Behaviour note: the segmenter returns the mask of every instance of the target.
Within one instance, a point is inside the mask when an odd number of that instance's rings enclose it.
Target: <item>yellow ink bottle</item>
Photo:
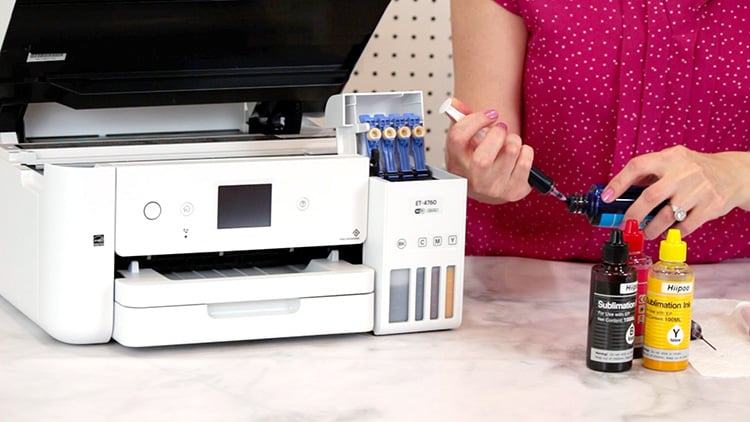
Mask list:
[[[651,266],[648,276],[646,314],[643,353],[643,366],[650,369],[665,371],[673,371],[684,370],[688,364],[691,327],[691,318],[694,287],[694,272],[686,263],[687,245],[681,238],[679,229],[670,229],[665,240],[660,242],[659,261]]]

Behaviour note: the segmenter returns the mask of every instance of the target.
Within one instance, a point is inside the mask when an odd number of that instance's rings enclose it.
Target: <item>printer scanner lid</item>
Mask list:
[[[54,102],[76,109],[271,101],[296,102],[309,111],[322,111],[327,98],[341,91],[389,2],[384,0],[9,0],[0,4],[0,132],[23,132],[23,115],[28,104]]]

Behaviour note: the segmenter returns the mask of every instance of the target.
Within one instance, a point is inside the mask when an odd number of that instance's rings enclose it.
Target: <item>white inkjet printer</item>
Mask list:
[[[114,341],[135,347],[346,333],[402,333],[456,328],[462,321],[466,180],[424,163],[424,112],[421,92],[340,93],[389,1],[385,0],[257,0],[5,0],[0,9],[0,295],[56,339],[73,345]]]

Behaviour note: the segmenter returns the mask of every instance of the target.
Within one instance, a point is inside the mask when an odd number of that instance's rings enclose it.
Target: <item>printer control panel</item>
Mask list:
[[[368,161],[366,157],[353,156],[306,156],[280,159],[268,157],[194,162],[156,162],[117,165],[116,218],[116,252],[122,256],[150,255],[351,244],[363,243],[366,237],[367,209]]]

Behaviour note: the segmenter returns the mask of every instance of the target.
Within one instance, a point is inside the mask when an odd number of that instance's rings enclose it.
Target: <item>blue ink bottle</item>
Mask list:
[[[567,197],[568,212],[575,214],[581,214],[586,216],[588,220],[593,226],[609,228],[616,228],[621,226],[625,212],[640,195],[646,186],[632,186],[624,193],[620,197],[609,203],[605,203],[601,198],[602,191],[605,185],[601,184],[595,184],[584,194],[572,194]],[[649,213],[641,224],[644,225],[653,218],[656,214],[667,202],[665,201]]]
[[[602,261],[592,267],[590,288],[586,356],[586,366],[592,370],[604,372],[623,372],[631,369],[634,351],[635,329],[635,316],[637,285],[637,277],[635,268],[627,264],[629,256],[628,245],[624,242],[622,230],[614,229],[610,235],[610,239],[603,245]]]

